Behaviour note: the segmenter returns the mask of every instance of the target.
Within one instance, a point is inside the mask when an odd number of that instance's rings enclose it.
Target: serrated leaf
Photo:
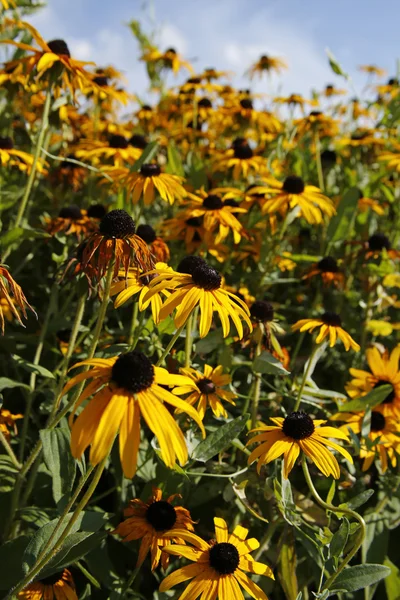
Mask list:
[[[375,388],[365,395],[340,405],[338,410],[341,412],[351,412],[364,411],[368,409],[372,409],[382,403],[391,392],[392,392],[393,388],[391,384],[385,385],[380,386]]]
[[[53,498],[57,504],[63,495],[71,491],[74,482],[76,471],[76,463],[70,451],[70,435],[69,430],[60,428],[49,430],[41,430],[40,435],[43,445],[43,451],[45,463],[51,474],[52,478],[52,486]]]
[[[348,592],[353,592],[365,588],[378,582],[391,574],[390,568],[386,566],[377,564],[363,564],[349,567],[342,571],[334,581],[333,584],[335,590],[344,590]]]
[[[286,375],[290,373],[283,367],[282,363],[271,354],[267,351],[263,351],[260,355],[256,357],[253,363],[253,370],[257,373]]]
[[[229,446],[232,440],[236,438],[243,430],[250,415],[247,413],[225,424],[214,432],[208,435],[206,439],[196,446],[193,454],[193,458],[200,462],[206,462]]]

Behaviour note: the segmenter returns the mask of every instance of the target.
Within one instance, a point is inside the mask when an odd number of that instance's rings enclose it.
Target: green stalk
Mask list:
[[[163,362],[166,356],[167,356],[179,337],[182,331],[185,326],[185,322],[180,328],[178,328],[174,335],[171,339],[158,361],[157,360],[156,366],[160,366]]]
[[[138,303],[136,300],[133,304],[133,308],[131,321],[129,335],[128,339],[128,343],[129,347],[133,346],[134,339],[138,316]]]
[[[295,412],[297,411],[300,405],[302,396],[307,380],[308,375],[312,364],[312,360],[314,357],[318,349],[318,345],[316,344],[313,349],[307,363],[299,390],[296,402],[294,407],[293,410]]]
[[[326,581],[322,589],[322,591],[329,589],[337,577],[356,554],[362,545],[366,535],[366,525],[363,517],[356,512],[348,508],[342,507],[336,507],[324,501],[319,495],[314,485],[310,475],[305,455],[303,453],[302,458],[302,467],[305,478],[312,495],[321,507],[332,512],[344,514],[357,520],[360,525],[360,530],[357,536],[353,547],[344,559],[336,571]]]
[[[192,340],[193,317],[193,311],[189,316],[186,322],[186,327],[185,350],[185,368],[189,368],[191,363]]]
[[[18,460],[10,444],[6,438],[3,432],[0,430],[0,442],[3,446],[10,458],[15,467],[19,470],[20,470],[22,466]]]
[[[314,140],[316,156],[316,162],[318,179],[319,187],[323,193],[325,188],[324,183],[324,179],[321,158],[321,152],[319,135],[317,130],[315,130],[314,135]]]
[[[254,382],[252,403],[251,410],[251,426],[252,430],[256,426],[261,387],[261,381],[262,377],[261,373],[254,373]],[[255,358],[261,354],[262,342],[262,332],[261,330],[255,353]]]

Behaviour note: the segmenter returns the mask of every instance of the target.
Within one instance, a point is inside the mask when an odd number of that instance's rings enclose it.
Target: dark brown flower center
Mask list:
[[[59,217],[66,219],[77,220],[81,219],[82,217],[82,213],[80,208],[76,205],[71,205],[67,207],[63,207],[59,212]]]
[[[243,160],[249,159],[253,157],[253,152],[251,148],[248,144],[243,144],[245,145],[239,145],[234,147],[234,157],[238,159]]]
[[[291,194],[300,194],[304,192],[305,186],[304,181],[300,177],[293,175],[289,175],[285,180],[283,184],[283,189],[286,193]]]
[[[263,300],[259,300],[254,302],[250,309],[251,318],[256,321],[261,322],[268,322],[273,320],[274,316],[274,312],[272,304]]]
[[[388,250],[391,248],[391,244],[388,238],[385,234],[381,233],[375,233],[369,238],[368,242],[368,246],[371,251],[381,251],[384,249]]]
[[[94,218],[97,219],[102,219],[107,213],[107,209],[104,205],[100,204],[92,204],[88,209],[87,213],[88,217]]]
[[[151,503],[146,512],[146,519],[156,531],[165,531],[171,529],[175,525],[177,518],[176,510],[169,502],[161,500]]]
[[[185,223],[188,225],[192,227],[201,227],[202,223],[202,219],[199,217],[192,217],[187,219],[186,218]]]
[[[197,286],[209,291],[215,290],[220,288],[222,279],[220,274],[214,268],[205,264],[197,267],[193,270],[192,277],[193,281]]]
[[[71,57],[70,52],[68,47],[65,41],[61,39],[57,39],[47,42],[47,46],[50,48],[51,52],[60,56],[64,56]]]
[[[336,163],[337,157],[337,153],[333,150],[325,149],[321,154],[321,160],[322,164],[324,167],[328,167],[332,166]]]
[[[315,429],[313,421],[311,417],[302,411],[296,411],[288,415],[284,420],[282,428],[283,433],[287,436],[296,440],[300,440],[308,438],[313,434]]]
[[[109,137],[109,147],[116,149],[127,149],[129,144],[127,139],[123,136],[118,134],[115,134]]]
[[[129,142],[131,146],[136,148],[143,149],[147,146],[148,142],[145,136],[144,136],[140,134],[133,134],[130,139]]]
[[[394,401],[395,397],[395,392],[393,386],[392,387],[393,389],[389,393],[383,401],[382,403],[385,404],[390,404]],[[385,385],[391,385],[390,381],[384,380],[380,380],[372,387],[376,388],[381,387]]]
[[[100,232],[110,237],[114,237],[118,239],[121,239],[127,236],[134,235],[136,230],[134,221],[130,215],[125,211],[121,209],[115,209],[106,214],[101,220],[99,228]]]
[[[101,75],[94,77],[93,82],[99,86],[101,87],[105,87],[109,85],[109,79],[105,76],[99,76]]]
[[[206,265],[205,259],[198,256],[190,255],[183,258],[180,262],[177,268],[177,272],[192,275],[195,269],[200,266]]]
[[[156,239],[156,233],[152,227],[150,225],[146,224],[142,224],[137,227],[136,235],[138,236],[142,239],[148,244],[149,244],[153,243]]]
[[[328,311],[321,316],[321,319],[325,325],[331,326],[334,327],[341,327],[342,324],[340,316],[336,313]]]
[[[166,54],[169,53],[167,54],[172,54],[176,55],[177,53],[177,51],[172,47],[171,47],[166,50]]]
[[[201,393],[208,395],[211,394],[215,393],[216,389],[216,388],[215,384],[211,380],[207,378],[204,378],[196,382],[197,387],[200,389]]]
[[[7,136],[8,137],[0,137],[0,149],[8,150],[12,150],[14,148],[14,144],[12,138]]]
[[[339,269],[338,270],[337,260],[332,257],[327,256],[323,258],[318,262],[317,267],[320,271],[330,273],[337,273]]]
[[[213,568],[221,575],[225,575],[232,574],[238,568],[240,559],[239,553],[236,547],[230,543],[225,542],[221,543],[217,543],[212,546],[209,551],[209,565]]]
[[[245,98],[241,100],[240,101],[240,106],[244,109],[253,109],[253,103],[251,99]]]
[[[378,411],[372,411],[371,416],[371,431],[372,431],[376,432],[381,431],[385,428],[386,422],[384,415]]]
[[[111,380],[119,387],[131,393],[138,393],[150,387],[154,380],[154,368],[151,362],[142,352],[132,351],[119,356],[112,368]]]
[[[212,108],[212,104],[210,100],[209,99],[205,97],[206,98],[202,98],[198,103],[198,107],[207,108]]]
[[[141,166],[140,173],[145,177],[159,176],[161,174],[161,170],[160,166],[154,163],[146,163]]]
[[[222,208],[223,208],[224,204],[222,200],[218,195],[214,194],[209,194],[203,201],[203,207],[207,209],[208,210],[218,210]]]
[[[56,332],[56,336],[59,341],[61,342],[68,343],[70,339],[72,331],[71,329],[64,329]]]

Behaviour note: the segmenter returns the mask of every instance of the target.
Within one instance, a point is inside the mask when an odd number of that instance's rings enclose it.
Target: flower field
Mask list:
[[[400,79],[374,65],[361,65],[366,87],[358,95],[342,66],[328,53],[333,78],[342,85],[324,83],[307,97],[272,93],[271,73],[283,78],[290,66],[283,57],[262,55],[246,71],[248,90],[233,86],[231,73],[212,67],[200,72],[174,48],[161,48],[136,20],[129,24],[148,75],[149,101],[134,94],[117,65],[99,65],[75,59],[65,39],[46,40],[29,22],[30,12],[12,0],[0,0],[0,202],[1,220],[0,243],[0,598],[32,600],[125,599],[190,600],[298,600],[327,599],[400,600],[400,563],[396,529],[400,523],[400,316],[400,142]],[[251,91],[255,80],[265,81],[265,94]]]

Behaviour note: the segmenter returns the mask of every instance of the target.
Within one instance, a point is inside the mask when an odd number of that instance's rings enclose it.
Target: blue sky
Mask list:
[[[400,21],[400,0],[152,0],[48,0],[48,6],[30,19],[46,39],[65,38],[74,57],[94,61],[100,66],[112,64],[126,73],[131,91],[142,94],[146,88],[145,67],[138,61],[138,46],[125,24],[132,19],[140,19],[148,31],[156,30],[158,42],[162,48],[173,46],[191,60],[198,71],[207,66],[237,72],[234,82],[241,87],[248,86],[243,76],[245,69],[262,54],[281,56],[288,62],[289,69],[282,77],[274,78],[271,84],[259,83],[252,87],[257,91],[287,94],[293,92],[308,94],[311,88],[321,88],[329,82],[343,88],[343,82],[330,71],[324,48],[329,47],[353,79],[356,89],[360,91],[365,79],[357,70],[358,64],[373,63],[387,69],[389,76],[394,75],[400,52],[398,25]]]

